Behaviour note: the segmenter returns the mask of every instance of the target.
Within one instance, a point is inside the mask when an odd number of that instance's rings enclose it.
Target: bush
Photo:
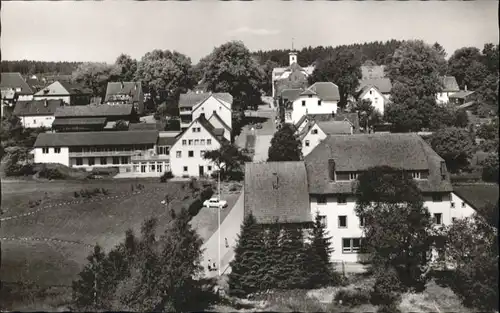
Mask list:
[[[53,179],[63,179],[66,177],[65,176],[59,169],[55,168],[47,168],[45,167],[37,173],[40,178]]]
[[[392,304],[382,305],[378,308],[377,313],[397,313],[401,312],[399,308],[397,303],[390,303]]]
[[[74,198],[79,198],[80,197],[80,193],[76,191],[74,193]]]
[[[370,303],[370,292],[366,290],[358,289],[341,289],[336,293],[334,300],[338,302],[342,301],[342,305],[348,306],[352,307]]]
[[[173,175],[171,171],[167,171],[169,172],[165,172],[160,178],[160,182],[164,183],[165,182],[166,182],[172,178],[173,178]]]
[[[204,201],[210,199],[214,193],[213,189],[210,187],[206,187],[201,193],[200,197],[202,201]]]
[[[482,171],[482,179],[487,182],[494,182],[498,183],[499,179],[499,160],[498,155],[491,155],[484,161]]]
[[[380,271],[376,274],[376,278],[374,287],[371,293],[371,302],[376,305],[389,305],[397,303],[401,300],[401,286],[397,272],[393,269],[384,271]]]
[[[202,208],[203,206],[203,201],[200,199],[195,199],[190,205],[188,209],[188,213],[193,217],[197,215]]]

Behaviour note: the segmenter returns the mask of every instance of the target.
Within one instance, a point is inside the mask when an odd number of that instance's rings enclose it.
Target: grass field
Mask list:
[[[4,211],[0,232],[2,251],[0,274],[2,281],[7,283],[24,282],[34,283],[43,286],[69,286],[86,263],[86,258],[94,244],[98,243],[106,249],[112,248],[123,239],[125,231],[130,228],[138,233],[144,220],[149,217],[157,217],[159,227],[158,232],[162,232],[170,219],[168,208],[160,203],[168,193],[172,200],[168,207],[178,211],[183,207],[187,207],[193,198],[193,194],[186,182],[177,182],[161,183],[156,180],[139,180],[120,180],[81,182],[47,182],[43,183],[31,181],[13,182],[2,182],[2,207]],[[28,202],[48,196],[42,206],[68,202],[82,199],[75,199],[73,193],[82,189],[93,189],[104,188],[109,190],[109,195],[86,199],[79,203],[50,206],[31,215],[5,220],[6,217],[13,216],[35,210],[28,207]],[[132,184],[135,192],[139,192],[136,185],[140,183],[145,187],[139,194],[132,194]],[[205,236],[211,235],[212,226],[205,223]],[[29,309],[23,305],[10,308],[20,310]],[[36,309],[45,308],[45,301]],[[230,205],[235,201],[228,199]]]

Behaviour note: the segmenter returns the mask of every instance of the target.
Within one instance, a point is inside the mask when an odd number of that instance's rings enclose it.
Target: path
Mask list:
[[[233,255],[233,249],[236,243],[237,236],[244,217],[244,190],[242,190],[238,199],[235,204],[218,229],[203,245],[204,252],[202,261],[202,265],[205,269],[205,275],[209,277],[217,276],[218,272],[217,271],[209,272],[207,268],[209,258],[212,262],[218,263],[218,246],[220,245],[221,261],[221,271],[228,267],[230,261]],[[229,244],[229,248],[226,247],[224,238],[227,238]],[[220,232],[220,243],[219,242],[219,230]]]

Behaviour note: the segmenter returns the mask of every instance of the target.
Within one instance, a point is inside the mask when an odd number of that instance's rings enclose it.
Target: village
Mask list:
[[[355,44],[296,48],[298,39],[292,38],[289,49],[252,51],[239,39],[220,44],[195,64],[183,53],[167,48],[155,49],[136,59],[122,52],[113,63],[3,60],[1,72],[1,194],[0,238],[2,253],[0,306],[1,310],[148,311],[427,312],[431,311],[498,312],[498,43],[486,43],[481,47],[466,46],[447,53],[440,44],[417,39],[378,41]]]

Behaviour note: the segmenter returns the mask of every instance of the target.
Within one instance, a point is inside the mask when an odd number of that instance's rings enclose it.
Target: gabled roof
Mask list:
[[[0,84],[0,89],[14,88],[13,89],[21,88],[21,91],[16,93],[25,95],[33,94],[33,91],[23,78],[20,73],[16,72],[3,72],[1,73]]]
[[[340,98],[339,89],[337,85],[331,82],[316,82],[300,95],[317,95],[321,100],[328,101],[336,101],[340,100]]]
[[[190,125],[176,137],[176,142],[175,140],[174,144],[178,142],[182,138],[184,134],[190,130],[193,125],[197,122],[204,127],[209,134],[222,145],[224,143],[229,143],[227,139],[225,139],[223,135],[224,133],[224,129],[218,129],[213,126],[205,117],[202,113],[196,120],[192,121]]]
[[[83,94],[88,95],[92,95],[92,90],[80,84],[73,83],[68,81],[63,80],[58,82],[68,91],[70,95],[79,95]]]
[[[294,125],[296,125],[297,128],[305,119],[307,117],[317,122],[339,121],[343,121],[346,120],[350,122],[354,129],[354,133],[360,132],[359,131],[359,117],[357,113],[353,112],[351,113],[339,113],[334,115],[330,114],[310,114],[302,116],[298,123]]]
[[[209,121],[213,118],[218,120],[220,124],[224,127],[226,131],[231,131],[231,129],[222,119],[216,112],[214,113],[213,113],[211,117],[210,116]]]
[[[459,86],[454,76],[442,76],[440,78],[443,85],[443,92],[456,92],[460,90]]]
[[[333,194],[338,193],[353,194],[355,186],[355,181],[330,181],[329,176],[329,159],[334,160],[336,171],[353,172],[363,171],[375,166],[388,166],[408,170],[429,170],[429,179],[418,180],[417,184],[422,192],[448,192],[452,190],[448,174],[443,181],[440,174],[441,162],[444,162],[421,137],[415,134],[377,133],[375,134],[358,134],[347,136],[338,135],[328,136],[305,157],[305,161],[308,173],[309,192],[313,194]]]
[[[190,107],[195,109],[204,102],[212,96],[220,102],[227,107],[226,103],[230,106],[227,108],[231,110],[231,108],[233,101],[233,96],[228,93],[203,93],[187,92],[189,93],[180,94],[179,101],[179,107]],[[219,101],[222,100],[223,102]]]
[[[58,99],[56,100],[38,100],[18,101],[15,106],[13,114],[17,116],[29,116],[50,115],[54,115],[55,111],[60,107],[64,106],[64,102]]]
[[[108,82],[105,99],[106,102],[115,100],[116,96],[123,95],[127,95],[131,97],[132,101],[136,102],[140,101],[140,97],[142,90],[142,86],[141,82]]]
[[[481,209],[489,205],[495,205],[499,200],[499,189],[497,184],[475,183],[477,184],[453,184],[453,190],[455,194],[456,194],[475,209]]]
[[[385,94],[390,93],[392,88],[392,84],[389,78],[373,78],[369,79],[362,79],[359,81],[359,85],[358,90],[360,90],[366,86],[375,86],[381,93]]]
[[[312,221],[311,217],[306,169],[303,161],[296,162],[283,162],[249,163],[245,163],[244,198],[244,209],[245,215],[251,213],[255,216],[257,223],[264,224],[268,224],[277,222],[282,223],[306,223]]]
[[[158,139],[158,131],[99,131],[95,132],[78,132],[56,133],[40,133],[33,147],[60,147],[83,146],[111,146],[116,145],[155,144]]]
[[[129,130],[164,130],[166,125],[166,122],[163,122],[157,121],[154,123],[130,123],[129,126]]]
[[[462,99],[464,99],[474,93],[474,91],[469,91],[461,90],[461,91],[454,93],[450,95],[449,94],[449,98]]]
[[[65,95],[63,96],[72,95],[91,95],[92,91],[89,89],[80,85],[79,85],[64,81],[56,81],[51,84],[47,86],[39,91],[35,93],[35,96],[56,96]]]
[[[318,127],[327,135],[341,135],[352,134],[351,130],[353,127],[349,121],[329,121],[327,122],[317,122]]]
[[[285,101],[292,101],[298,97],[304,90],[302,89],[284,89],[281,93],[280,95],[284,102]]]
[[[359,90],[358,98],[361,98],[373,88],[376,91],[380,94],[383,95],[383,94],[376,86],[372,85],[366,85]]]
[[[58,117],[95,117],[118,116],[127,116],[131,114],[133,109],[133,104],[117,104],[113,105],[105,104],[98,105],[72,106],[67,106],[56,109],[55,116]]]

